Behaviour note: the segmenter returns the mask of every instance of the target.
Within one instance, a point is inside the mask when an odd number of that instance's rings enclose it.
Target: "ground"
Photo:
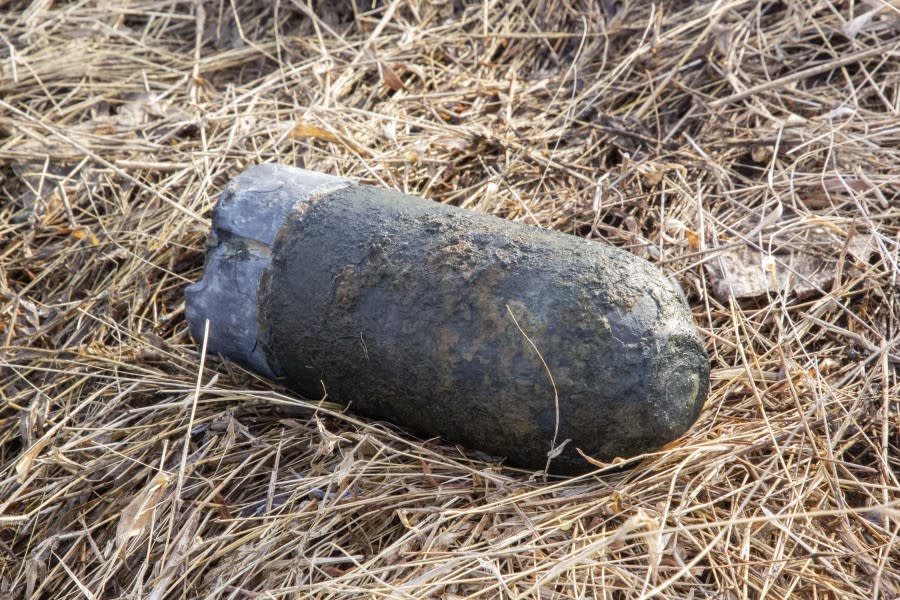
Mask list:
[[[896,598],[900,593],[900,381],[900,258],[900,15],[888,2],[639,2],[610,0],[249,2],[151,0],[76,2],[0,1],[0,598],[392,597],[401,598]],[[621,247],[656,264],[682,284],[710,356],[713,382],[703,413],[688,434],[659,451],[566,480],[508,469],[491,457],[360,418],[320,398],[300,398],[215,356],[203,356],[183,321],[183,288],[200,277],[211,208],[231,177],[262,161],[308,167]]]

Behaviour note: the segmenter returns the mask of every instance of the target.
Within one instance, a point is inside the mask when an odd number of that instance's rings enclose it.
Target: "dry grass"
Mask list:
[[[857,2],[722,0],[714,3],[529,0],[477,3],[415,1],[242,1],[18,2],[0,1],[0,559],[0,598],[390,597],[395,598],[897,598],[900,594],[900,382],[900,269],[900,11],[877,0]],[[697,426],[667,450],[575,479],[543,481],[435,440],[425,441],[285,393],[215,357],[202,358],[183,321],[183,288],[201,274],[209,211],[228,179],[261,160],[306,166],[626,247],[678,276],[690,299],[714,364],[712,393]],[[811,250],[834,276],[803,297],[777,292],[754,301],[715,297],[707,264],[734,246],[770,251],[800,248],[813,230],[825,233]],[[846,251],[854,236],[871,236],[873,251],[866,261]]]

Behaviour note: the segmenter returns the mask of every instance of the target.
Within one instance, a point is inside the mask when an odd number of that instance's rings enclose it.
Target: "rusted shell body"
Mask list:
[[[548,463],[550,472],[575,473],[591,468],[575,449],[604,460],[655,450],[685,432],[698,416],[708,389],[708,361],[682,292],[653,265],[626,252],[580,238],[487,216],[391,191],[288,167],[261,165],[239,176],[220,200],[214,218],[204,279],[187,290],[187,315],[195,338],[201,338],[205,319],[210,319],[210,348],[263,373],[280,378],[289,386],[312,399],[327,395],[360,414],[393,422],[425,436],[436,436],[507,459],[510,464],[538,470]]]

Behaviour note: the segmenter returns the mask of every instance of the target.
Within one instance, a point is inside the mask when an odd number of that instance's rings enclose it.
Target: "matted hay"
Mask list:
[[[900,594],[900,472],[898,247],[900,233],[900,11],[888,2],[668,2],[529,0],[475,3],[444,1],[245,2],[153,0],[70,2],[0,0],[0,594],[0,598],[897,598]],[[701,420],[681,439],[660,451],[571,480],[505,469],[495,460],[439,440],[419,440],[392,426],[362,420],[319,398],[302,399],[198,349],[183,320],[183,290],[200,276],[211,207],[229,178],[259,162],[279,162],[324,171],[620,246],[663,267],[686,291],[711,356],[713,386]]]

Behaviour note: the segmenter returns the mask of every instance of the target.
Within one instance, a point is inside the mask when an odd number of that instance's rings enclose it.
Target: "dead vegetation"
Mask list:
[[[90,3],[0,1],[0,497],[0,598],[361,598],[783,598],[897,598],[900,593],[900,471],[898,246],[900,239],[900,15],[895,2],[723,0],[711,3],[553,0],[472,3],[415,1],[251,2],[148,0]],[[183,288],[200,276],[210,208],[230,177],[262,161],[276,161],[338,174],[621,246],[660,264],[682,282],[711,353],[713,386],[705,411],[689,434],[663,451],[575,479],[545,481],[436,440],[417,440],[385,424],[364,422],[326,403],[291,396],[215,357],[202,357],[183,322]]]

